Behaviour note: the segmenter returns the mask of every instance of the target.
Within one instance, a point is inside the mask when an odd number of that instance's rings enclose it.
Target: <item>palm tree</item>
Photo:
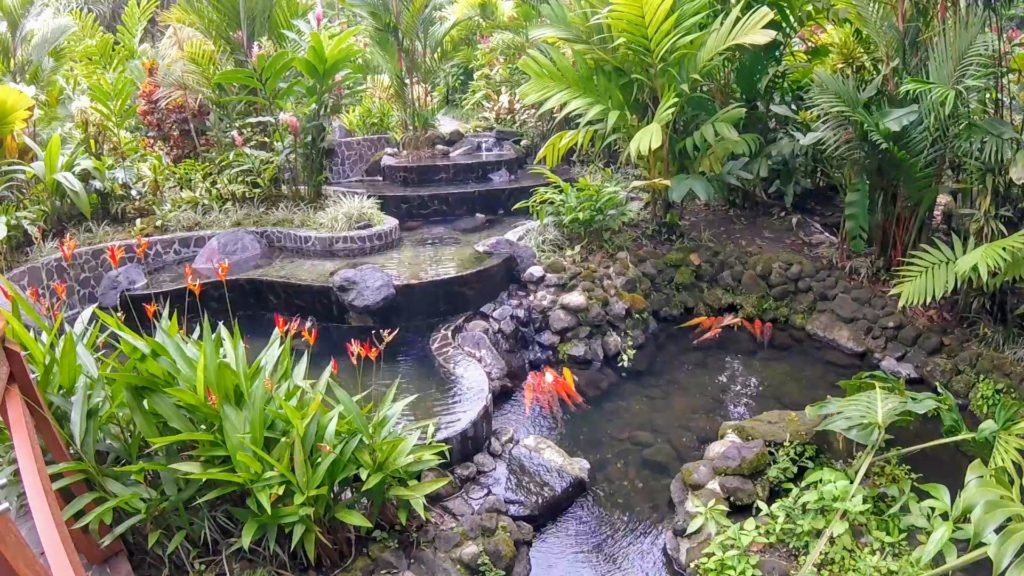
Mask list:
[[[706,199],[714,193],[713,177],[722,172],[730,155],[750,153],[760,142],[756,137],[739,134],[735,128],[746,112],[736,105],[721,107],[707,92],[704,78],[722,68],[739,47],[762,45],[772,41],[776,33],[766,27],[773,17],[772,11],[763,6],[745,12],[741,5],[722,13],[718,4],[705,0],[577,0],[565,4],[552,0],[545,8],[546,24],[533,29],[532,38],[546,45],[528,52],[519,64],[531,79],[519,90],[525,102],[546,111],[556,111],[560,119],[571,119],[573,126],[552,136],[538,154],[548,165],[558,164],[569,150],[587,151],[622,150],[622,158],[643,164],[651,181],[652,209],[659,214],[668,196],[678,201],[691,192]]]
[[[161,22],[166,25],[172,24],[189,28],[208,40],[219,50],[231,55],[238,61],[246,61],[254,42],[268,40],[283,46],[288,40],[287,32],[294,30],[294,21],[310,12],[313,3],[308,0],[179,0],[161,15]]]
[[[49,90],[66,59],[65,40],[75,27],[74,21],[66,15],[55,12],[43,0],[0,0],[0,75],[13,82],[32,86],[45,92]]]
[[[365,29],[369,42],[369,54],[376,67],[389,77],[393,100],[399,112],[403,149],[417,149],[426,144],[424,137],[435,124],[438,105],[433,89],[437,84],[452,49],[448,40],[453,31],[461,25],[462,20],[446,18],[446,3],[441,0],[355,0],[349,5],[359,18],[359,22]]]

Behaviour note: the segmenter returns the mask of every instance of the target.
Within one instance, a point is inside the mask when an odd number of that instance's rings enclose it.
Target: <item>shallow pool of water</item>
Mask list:
[[[672,516],[668,485],[682,463],[700,459],[707,444],[717,438],[718,429],[723,421],[742,419],[773,409],[801,410],[811,402],[844,392],[835,383],[869,367],[859,360],[810,340],[786,349],[758,349],[746,333],[729,331],[713,343],[692,345],[690,332],[665,327],[652,344],[657,352],[648,369],[628,376],[584,409],[566,415],[560,423],[536,411],[527,419],[520,392],[498,409],[494,424],[512,426],[520,435],[539,434],[554,439],[571,455],[586,458],[591,464],[591,490],[555,522],[541,530],[531,552],[534,576],[648,576],[674,573],[664,558],[662,532],[665,520]]]
[[[484,226],[461,232],[457,221],[432,221],[414,230],[402,232],[400,244],[395,248],[368,256],[347,258],[341,257],[304,255],[275,248],[270,249],[257,268],[241,274],[232,274],[233,277],[255,277],[312,283],[329,284],[333,275],[340,270],[368,264],[373,264],[392,274],[402,282],[415,282],[445,277],[476,269],[490,258],[474,249],[475,244],[487,238],[503,235],[522,222],[522,218],[508,217],[496,219]],[[184,285],[182,268],[185,262],[174,262],[149,271],[149,290],[156,290]]]
[[[443,377],[436,366],[428,344],[434,324],[413,324],[401,327],[398,335],[387,347],[383,359],[374,364],[368,360],[364,362],[361,391],[371,390],[372,395],[382,395],[395,381],[399,381],[399,397],[417,394],[417,399],[409,405],[407,412],[411,420],[438,419],[438,432],[461,427],[485,399],[486,390],[466,390]],[[363,340],[370,339],[375,328],[327,324],[319,324],[317,341],[310,356],[310,377],[316,377],[330,365],[332,357],[338,359],[340,383],[353,394],[359,391],[356,368],[349,361],[345,345],[352,338]],[[238,320],[252,351],[261,351],[275,329],[272,315],[244,314]]]

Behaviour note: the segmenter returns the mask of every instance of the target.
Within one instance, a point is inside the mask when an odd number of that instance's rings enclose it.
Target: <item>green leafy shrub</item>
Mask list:
[[[396,385],[382,395],[366,393],[353,396],[335,381],[329,369],[308,376],[309,353],[297,354],[289,332],[275,332],[262,350],[250,350],[241,332],[205,322],[183,331],[176,316],[158,316],[149,333],[135,331],[114,315],[89,309],[71,327],[49,323],[24,299],[16,295],[12,312],[4,311],[10,337],[24,347],[28,361],[77,460],[51,467],[51,473],[88,481],[93,489],[70,502],[64,512],[78,526],[96,530],[102,522],[114,527],[103,541],[121,537],[135,556],[173,573],[225,551],[241,550],[273,566],[299,560],[330,566],[344,563],[355,532],[406,523],[411,512],[426,517],[425,497],[447,481],[418,481],[421,471],[440,465],[445,446],[431,441],[432,423],[408,423],[403,411],[412,398],[396,399]]]
[[[780,446],[773,448],[771,464],[764,474],[764,479],[770,488],[778,488],[795,479],[802,471],[814,467],[819,455],[817,447],[812,444],[804,443],[786,442]]]
[[[346,232],[355,230],[365,227],[378,226],[384,223],[384,216],[380,209],[380,201],[376,198],[364,195],[350,194],[344,194],[331,197],[320,210],[315,211],[311,219],[312,226],[318,230],[333,232]]]
[[[550,221],[570,242],[590,244],[600,247],[609,246],[620,240],[617,236],[637,215],[630,207],[624,188],[606,172],[603,179],[580,178],[575,182],[567,182],[551,171],[539,167],[536,172],[545,176],[550,181],[548,185],[536,188],[530,198],[516,205],[514,209],[527,209],[542,225]]]
[[[977,382],[969,394],[970,408],[975,414],[982,418],[990,418],[995,416],[997,408],[1008,399],[1014,398],[1014,394],[1009,388],[1007,382],[986,377],[979,377]]]

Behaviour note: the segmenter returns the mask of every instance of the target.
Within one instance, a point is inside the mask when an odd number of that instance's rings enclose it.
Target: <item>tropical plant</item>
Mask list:
[[[596,178],[581,177],[574,182],[567,182],[556,174],[544,168],[538,168],[534,172],[544,176],[550,184],[534,189],[530,198],[517,204],[514,209],[528,209],[531,215],[543,225],[549,221],[572,242],[589,243],[598,248],[605,247],[622,238],[618,237],[626,225],[635,219],[636,214],[630,207],[624,186],[613,179],[610,172]]]
[[[749,155],[760,144],[755,136],[740,134],[736,128],[746,111],[738,105],[717,102],[702,90],[703,78],[724,66],[740,48],[770,43],[776,34],[765,26],[772,20],[772,11],[762,6],[748,11],[739,5],[724,13],[713,3],[703,1],[679,2],[672,0],[584,0],[567,4],[551,1],[544,10],[548,23],[537,27],[531,37],[547,45],[529,51],[519,63],[530,79],[519,89],[525,103],[539,106],[540,112],[555,111],[558,119],[571,119],[575,126],[552,135],[537,157],[553,167],[571,150],[613,150],[621,153],[621,161],[631,160],[644,166],[650,182],[652,208],[659,214],[667,197],[679,202],[691,193],[708,200],[715,192],[715,180],[731,157]]]
[[[300,89],[308,106],[302,128],[304,133],[303,152],[306,191],[308,199],[319,200],[326,177],[327,136],[332,126],[332,119],[340,110],[339,91],[343,93],[344,85],[353,70],[354,64],[360,51],[354,39],[362,30],[356,27],[338,31],[329,27],[319,28],[309,33],[304,53],[294,59],[293,64],[305,78]]]
[[[9,284],[4,285],[14,296],[12,311],[2,311],[8,323],[8,336],[24,346],[27,359],[77,460],[53,467],[51,473],[62,475],[58,487],[73,479],[86,480],[94,488],[69,503],[64,514],[81,527],[113,526],[103,542],[122,537],[137,556],[168,570],[191,569],[194,561],[226,549],[242,549],[272,565],[287,565],[297,559],[328,565],[341,565],[355,532],[379,523],[405,522],[412,511],[425,516],[425,497],[445,481],[417,481],[422,470],[441,464],[444,445],[430,442],[431,423],[409,423],[402,413],[411,398],[396,399],[394,385],[385,395],[351,395],[333,379],[330,366],[314,377],[308,377],[309,354],[296,355],[290,328],[275,331],[262,351],[249,351],[240,331],[202,321],[192,330],[182,330],[177,316],[152,314],[151,332],[132,329],[116,316],[88,308],[72,327],[65,327],[59,314],[51,321]],[[309,347],[315,344],[316,333],[307,327],[302,336]]]
[[[408,149],[422,149],[434,143],[428,141],[428,133],[435,125],[437,112],[440,107],[440,96],[434,93],[451,53],[451,46],[447,41],[454,30],[460,26],[463,21],[448,19],[445,14],[446,3],[440,0],[354,0],[348,5],[366,31],[368,53],[374,65],[388,77],[392,101],[398,113],[402,147]]]
[[[88,193],[81,179],[92,167],[91,161],[82,154],[78,146],[65,151],[59,134],[54,134],[50,139],[45,149],[42,149],[30,139],[25,140],[37,159],[31,162],[26,162],[16,159],[10,160],[0,171],[12,177],[3,187],[16,187],[15,195],[23,195],[44,209],[50,220],[59,220],[67,213],[69,206],[75,207],[86,219],[92,215],[92,204]]]
[[[248,60],[253,46],[258,42],[269,42],[282,47],[289,41],[288,32],[294,31],[296,20],[310,13],[313,3],[307,0],[179,0],[161,14],[160,19],[163,24],[184,27],[211,43],[217,51],[222,51],[232,56],[237,64]]]
[[[3,0],[0,5],[0,74],[10,81],[32,86],[48,96],[57,88],[55,81],[66,59],[67,37],[74,30],[75,22],[66,14],[62,14],[50,7],[48,2],[37,0]]]

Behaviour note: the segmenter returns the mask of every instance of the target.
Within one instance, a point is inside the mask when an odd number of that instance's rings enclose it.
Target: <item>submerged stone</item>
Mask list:
[[[809,442],[813,437],[822,418],[809,416],[803,411],[774,410],[762,413],[744,421],[724,422],[719,429],[720,437],[732,433],[744,440],[762,440],[769,443],[780,444],[787,442]]]
[[[816,313],[807,324],[805,328],[809,335],[833,345],[847,353],[856,354],[863,354],[867,349],[867,343],[865,337],[851,326],[841,321],[836,315],[829,312]]]

